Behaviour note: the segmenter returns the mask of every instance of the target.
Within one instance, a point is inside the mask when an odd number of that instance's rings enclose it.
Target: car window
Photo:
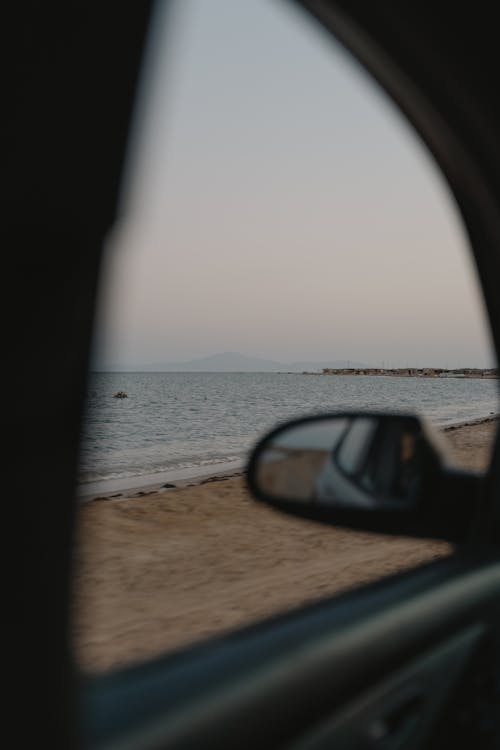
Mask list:
[[[354,475],[361,469],[366,458],[373,434],[377,426],[373,419],[355,419],[347,431],[342,441],[337,454],[337,460],[340,467],[347,475]]]
[[[440,430],[457,465],[481,471],[487,470],[498,411],[496,365],[480,292],[464,229],[451,195],[423,146],[376,84],[301,11],[291,4],[236,0],[184,0],[167,13],[166,5],[157,4],[136,107],[118,217],[107,243],[81,447],[73,625],[74,653],[83,671],[101,671],[151,657],[449,553],[446,543],[385,537],[324,527],[278,514],[251,501],[244,483],[245,461],[254,442],[277,423],[306,414],[353,409],[400,411],[425,415]]]

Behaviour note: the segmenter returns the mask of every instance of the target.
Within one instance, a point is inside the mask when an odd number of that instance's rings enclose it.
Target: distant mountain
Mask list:
[[[230,372],[289,372],[320,371],[324,368],[367,367],[368,365],[358,362],[343,360],[326,361],[322,362],[300,361],[288,363],[263,358],[251,357],[235,352],[226,352],[183,362],[169,363],[156,362],[141,366],[109,366],[104,369],[110,371],[167,371]]]
[[[277,361],[254,357],[249,357],[239,353],[233,352],[226,352],[184,362],[174,363],[166,363],[162,369],[168,370],[185,371],[194,371],[217,372],[227,371],[236,372],[246,372],[251,371],[255,372],[278,371],[283,368],[283,364]]]
[[[337,369],[350,368],[365,368],[370,365],[356,361],[348,360],[330,360],[328,361],[315,362],[305,361],[293,362],[287,365],[288,370],[301,372],[320,371],[325,368]]]

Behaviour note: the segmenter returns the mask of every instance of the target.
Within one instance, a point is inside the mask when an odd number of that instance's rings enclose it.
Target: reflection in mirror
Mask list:
[[[417,507],[426,480],[439,464],[439,459],[425,435],[420,421],[414,417],[392,416],[352,416],[314,418],[289,425],[273,433],[261,447],[253,470],[255,484],[259,492],[271,499],[312,503],[323,505],[362,509],[410,510]]]
[[[257,470],[257,481],[263,492],[273,497],[302,501],[311,499],[314,489],[316,479],[325,465],[346,429],[348,423],[347,419],[330,419],[312,422],[305,422],[285,428],[274,435],[264,447],[260,455]]]

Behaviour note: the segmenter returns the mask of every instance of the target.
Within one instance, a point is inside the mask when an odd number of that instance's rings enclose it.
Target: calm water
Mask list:
[[[193,469],[193,473],[208,473],[218,465],[244,460],[256,439],[278,422],[291,417],[331,410],[362,408],[409,411],[425,415],[439,426],[485,416],[498,411],[498,380],[435,379],[351,376],[321,376],[269,373],[98,373],[92,375],[89,385],[85,427],[81,450],[80,479],[82,484],[101,480],[130,478]],[[115,399],[112,394],[123,389],[128,395],[128,399]]]

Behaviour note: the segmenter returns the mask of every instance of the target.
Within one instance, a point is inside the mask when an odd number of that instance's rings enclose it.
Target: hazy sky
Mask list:
[[[95,342],[96,366],[178,361],[230,350],[280,360],[352,359],[378,365],[491,366],[491,344],[463,226],[447,188],[423,146],[383,92],[349,56],[298,9],[278,0],[182,0],[167,29],[159,12],[142,87],[123,198],[123,216],[110,240]]]

